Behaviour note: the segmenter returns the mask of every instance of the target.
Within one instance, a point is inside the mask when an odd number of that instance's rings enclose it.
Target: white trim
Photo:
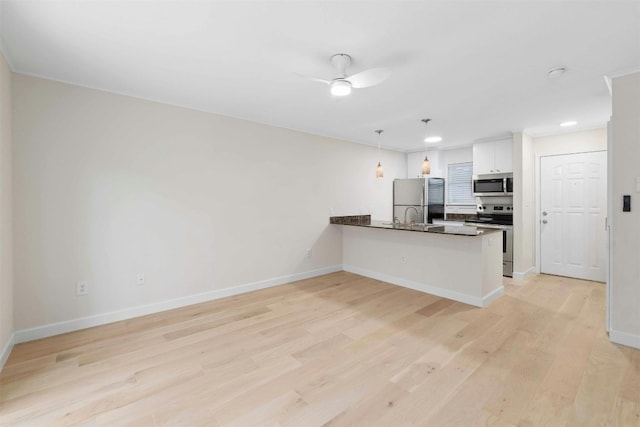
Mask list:
[[[529,269],[524,272],[513,272],[513,279],[519,280],[523,280],[527,278],[536,273],[536,267],[530,267]]]
[[[640,349],[640,335],[630,334],[630,333],[612,330],[610,330],[609,335],[610,341],[614,343],[619,344],[638,349]]]
[[[612,283],[613,259],[613,242],[612,238],[613,234],[612,224],[613,216],[613,203],[612,199],[613,191],[613,155],[614,151],[613,136],[613,129],[611,124],[612,116],[607,123],[607,202],[606,232],[607,236],[606,270],[606,288],[605,311],[605,328],[607,332],[611,331],[611,306],[613,288]]]
[[[610,76],[604,75],[603,78],[607,87],[610,96],[612,96],[612,79]]]
[[[1,371],[9,356],[13,348],[15,341],[15,333],[12,333],[12,334],[2,350],[0,354],[0,371]]]
[[[396,285],[415,290],[445,298],[472,305],[479,307],[484,307],[504,294],[504,287],[502,286],[482,297],[478,297],[449,290],[445,288],[430,285],[381,273],[375,272],[346,264],[342,266],[345,271],[386,282]]]
[[[628,69],[609,74],[605,76],[609,78],[612,79],[623,77],[640,72],[640,67],[633,67]]]
[[[514,133],[515,132],[507,132],[505,133],[500,135],[496,135],[496,136],[477,139],[473,140],[472,142],[473,144],[478,143],[492,142],[496,142],[508,140],[513,141]]]
[[[96,326],[182,307],[276,286],[335,272],[342,271],[342,265],[339,264],[318,269],[259,281],[227,288],[214,290],[207,292],[141,306],[133,307],[111,312],[84,317],[16,331],[14,342],[21,343]]]
[[[491,292],[483,297],[482,298],[482,304],[484,304],[480,307],[485,307],[487,306],[494,301],[504,295],[505,291],[504,286],[500,286],[500,287]]]
[[[5,61],[6,62],[11,73],[15,73],[15,66],[14,66],[12,61],[8,54],[7,54],[5,46],[1,38],[0,40],[0,52]]]

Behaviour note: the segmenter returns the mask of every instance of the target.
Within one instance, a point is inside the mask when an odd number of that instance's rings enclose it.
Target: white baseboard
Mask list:
[[[484,304],[480,307],[485,307],[500,297],[503,296],[505,291],[504,286],[500,286],[500,287],[491,292],[483,297],[482,300],[482,304]]]
[[[1,371],[9,356],[13,348],[13,346],[15,342],[15,333],[12,333],[12,334],[2,350],[0,354],[0,371]]]
[[[638,349],[640,349],[640,335],[636,335],[620,331],[610,330],[609,335],[610,341],[614,343],[619,344]]]
[[[535,267],[530,268],[524,272],[513,272],[513,279],[519,280],[523,280],[532,275],[536,273],[536,271]]]
[[[371,271],[346,264],[342,266],[345,271],[386,282],[407,288],[438,296],[479,307],[485,307],[493,301],[504,294],[504,287],[502,286],[483,297],[478,297],[461,293],[440,287],[428,285],[410,280]]]
[[[14,335],[14,343],[21,343],[79,330],[164,311],[213,300],[276,286],[335,272],[342,271],[342,265],[334,265],[314,270],[278,277],[227,288],[215,290],[203,293],[136,307],[69,320],[22,330],[16,331]]]

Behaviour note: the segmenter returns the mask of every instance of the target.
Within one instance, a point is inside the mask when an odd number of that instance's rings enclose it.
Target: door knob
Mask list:
[[[546,220],[547,219],[543,220],[542,221],[543,224],[547,224],[549,222]]]
[[[543,211],[542,214],[543,216],[547,216],[547,212],[545,211]]]

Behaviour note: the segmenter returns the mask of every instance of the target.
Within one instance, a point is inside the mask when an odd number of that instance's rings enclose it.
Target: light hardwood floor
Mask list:
[[[342,272],[291,284],[23,344],[16,345],[0,376],[0,425],[165,426],[477,426],[640,426],[640,351],[610,343],[604,330],[604,284],[540,275],[521,282],[505,279],[506,295],[483,310],[474,307]]]

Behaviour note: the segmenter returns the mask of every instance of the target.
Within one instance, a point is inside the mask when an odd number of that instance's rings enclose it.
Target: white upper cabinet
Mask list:
[[[477,143],[473,145],[473,175],[505,173],[509,173],[513,172],[512,161],[512,140],[502,140],[491,142]]]
[[[509,173],[513,172],[512,153],[512,148],[513,144],[512,140],[494,141],[494,165],[497,173]]]

